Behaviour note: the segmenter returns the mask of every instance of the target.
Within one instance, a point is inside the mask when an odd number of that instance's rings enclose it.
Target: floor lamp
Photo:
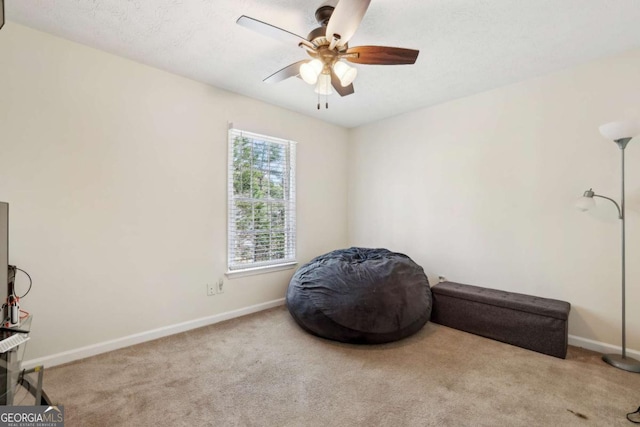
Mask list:
[[[621,153],[621,203],[619,204],[613,199],[608,197],[596,194],[590,189],[584,192],[583,197],[579,199],[577,206],[579,209],[585,211],[595,206],[594,198],[597,197],[611,201],[616,206],[621,222],[622,237],[621,241],[622,267],[621,283],[622,287],[622,351],[621,355],[615,354],[608,354],[603,356],[603,360],[607,363],[613,366],[627,371],[640,373],[640,361],[626,356],[626,325],[625,276],[626,272],[625,259],[625,171],[624,155],[625,149],[629,141],[635,136],[640,134],[640,123],[632,121],[622,121],[605,124],[599,127],[600,132],[604,137],[614,141],[619,146]]]

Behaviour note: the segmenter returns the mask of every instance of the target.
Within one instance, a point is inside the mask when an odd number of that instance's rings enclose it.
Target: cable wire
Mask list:
[[[32,279],[30,275],[25,271],[17,267],[16,266],[16,270],[20,271],[26,275],[28,277],[29,281],[29,287],[25,294],[21,296],[17,297],[20,299],[24,298],[30,291],[32,287]]]

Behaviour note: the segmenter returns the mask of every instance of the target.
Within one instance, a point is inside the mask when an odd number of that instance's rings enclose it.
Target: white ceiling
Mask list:
[[[373,0],[350,46],[381,45],[420,49],[420,54],[415,65],[385,66],[359,65],[354,94],[343,98],[336,95],[329,96],[329,109],[316,110],[317,97],[312,88],[296,77],[277,84],[264,84],[261,80],[286,65],[308,57],[302,49],[267,38],[235,24],[236,19],[244,14],[304,36],[317,25],[313,14],[323,1],[260,0],[6,0],[6,19],[228,90],[258,99],[336,124],[351,127],[544,74],[640,46],[640,0]]]

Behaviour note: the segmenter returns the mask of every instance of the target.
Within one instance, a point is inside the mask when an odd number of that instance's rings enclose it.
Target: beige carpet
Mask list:
[[[640,374],[628,373],[605,365],[596,353],[572,347],[565,361],[430,323],[419,333],[403,341],[385,345],[359,346],[336,343],[308,335],[297,326],[284,307],[260,313],[45,370],[45,390],[54,401],[65,406],[67,426],[439,426],[633,426],[624,415],[640,406]]]

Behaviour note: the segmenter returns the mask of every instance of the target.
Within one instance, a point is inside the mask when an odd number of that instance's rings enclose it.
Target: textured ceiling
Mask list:
[[[260,35],[235,24],[236,18],[245,14],[304,36],[317,25],[313,13],[324,1],[259,0],[6,0],[6,19],[203,82],[347,127],[351,127],[533,77],[640,46],[640,0],[374,0],[349,46],[374,44],[419,49],[420,54],[415,65],[387,66],[359,65],[354,94],[343,98],[333,95],[329,97],[329,109],[316,110],[317,94],[301,80],[294,78],[275,84],[262,84],[262,79],[289,64],[308,57],[302,49]]]

